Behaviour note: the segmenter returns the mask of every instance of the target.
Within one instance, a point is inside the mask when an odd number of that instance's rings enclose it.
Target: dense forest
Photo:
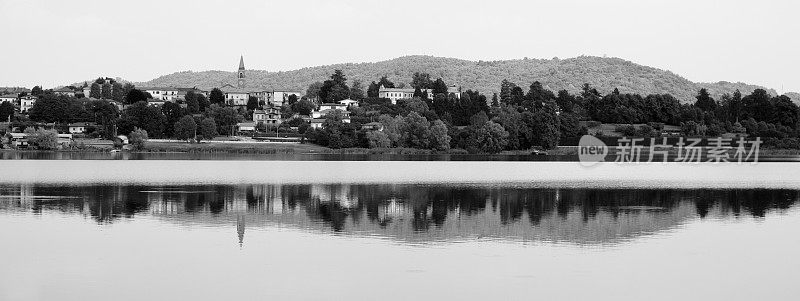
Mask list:
[[[352,80],[367,82],[385,76],[400,87],[411,85],[410,80],[415,72],[426,72],[434,78],[441,78],[448,83],[460,86],[465,90],[479,91],[487,96],[498,92],[503,79],[520,83],[538,81],[547,89],[553,91],[565,90],[574,94],[580,93],[583,83],[590,83],[601,93],[609,93],[616,88],[622,93],[646,95],[653,94],[670,94],[683,103],[693,103],[698,90],[705,88],[713,98],[719,98],[724,94],[731,94],[737,90],[746,94],[762,88],[774,97],[777,92],[763,87],[741,83],[720,82],[716,83],[695,83],[671,72],[640,65],[622,59],[584,56],[566,59],[528,59],[493,61],[475,61],[427,56],[407,56],[391,60],[373,63],[352,63],[303,68],[298,70],[281,72],[270,72],[250,69],[247,74],[247,88],[288,89],[305,91],[310,84],[327,77],[336,70],[341,70]],[[162,86],[210,88],[218,87],[223,83],[235,81],[235,73],[226,71],[206,71],[198,72],[186,71],[163,76],[144,83],[135,83],[139,86]],[[800,98],[792,98],[797,102]]]

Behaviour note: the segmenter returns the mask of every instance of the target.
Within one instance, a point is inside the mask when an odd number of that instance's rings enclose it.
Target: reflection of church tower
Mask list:
[[[240,247],[242,246],[243,242],[244,235],[245,229],[245,216],[241,215],[237,215],[237,230],[239,241]]]
[[[238,80],[237,87],[240,88],[244,88],[245,86],[245,69],[243,60],[243,56],[241,56],[240,59],[240,63],[238,68],[238,72],[237,79]]]

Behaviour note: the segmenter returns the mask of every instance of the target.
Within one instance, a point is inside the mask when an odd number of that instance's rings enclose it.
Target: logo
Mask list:
[[[604,161],[606,156],[608,153],[608,146],[604,142],[593,136],[589,135],[585,135],[580,139],[578,148],[579,160],[582,166],[592,166],[600,162]]]

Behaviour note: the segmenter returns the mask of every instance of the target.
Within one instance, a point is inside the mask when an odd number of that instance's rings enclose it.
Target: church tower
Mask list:
[[[240,63],[239,63],[237,79],[238,80],[237,87],[240,88],[244,88],[245,86],[245,69],[243,60],[243,56],[240,56]]]

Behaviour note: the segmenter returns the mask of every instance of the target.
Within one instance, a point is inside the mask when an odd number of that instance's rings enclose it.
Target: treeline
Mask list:
[[[622,124],[647,124],[637,130],[635,126],[624,134],[644,136],[659,136],[664,125],[680,126],[686,136],[716,136],[725,133],[745,134],[769,138],[797,138],[800,109],[786,96],[771,97],[765,90],[757,89],[750,95],[743,96],[738,91],[719,100],[714,100],[704,88],[699,91],[694,104],[682,104],[670,94],[652,94],[643,97],[637,94],[624,94],[615,89],[612,93],[604,95],[588,84],[584,84],[580,94],[574,95],[564,89],[555,94],[536,81],[525,89],[507,80],[502,81],[499,94],[494,94],[489,102],[485,95],[468,89],[458,97],[447,93],[447,86],[441,78],[431,82],[429,74],[415,73],[411,82],[416,91],[434,89],[432,98],[425,93],[415,93],[415,98],[399,100],[393,105],[389,100],[375,97],[373,86],[391,87],[395,85],[385,77],[371,83],[366,97],[360,101],[360,107],[350,109],[350,123],[343,122],[343,117],[336,114],[327,115],[322,128],[306,131],[305,136],[318,144],[334,148],[362,147],[366,148],[405,147],[441,150],[460,149],[475,153],[494,153],[505,150],[552,149],[565,139],[580,137],[588,133],[587,127],[581,124],[617,123]],[[334,75],[340,81],[346,80],[338,70]],[[376,121],[382,131],[374,131]],[[449,145],[443,145],[442,141],[449,141]]]
[[[128,135],[136,129],[145,130],[149,138],[210,139],[216,136],[233,134],[237,123],[245,120],[253,114],[251,110],[226,105],[221,91],[214,89],[208,99],[202,94],[190,91],[186,94],[183,106],[176,102],[165,102],[160,106],[153,106],[148,103],[153,97],[145,92],[131,87],[121,101],[126,107],[121,111],[115,103],[106,100],[89,98],[81,98],[55,94],[50,91],[42,91],[27,115],[11,114],[15,123],[23,127],[37,123],[48,123],[65,124],[77,122],[94,122],[97,126],[90,135],[111,139],[115,135]],[[5,107],[0,104],[0,113],[4,113]],[[190,138],[186,132],[193,132]]]

